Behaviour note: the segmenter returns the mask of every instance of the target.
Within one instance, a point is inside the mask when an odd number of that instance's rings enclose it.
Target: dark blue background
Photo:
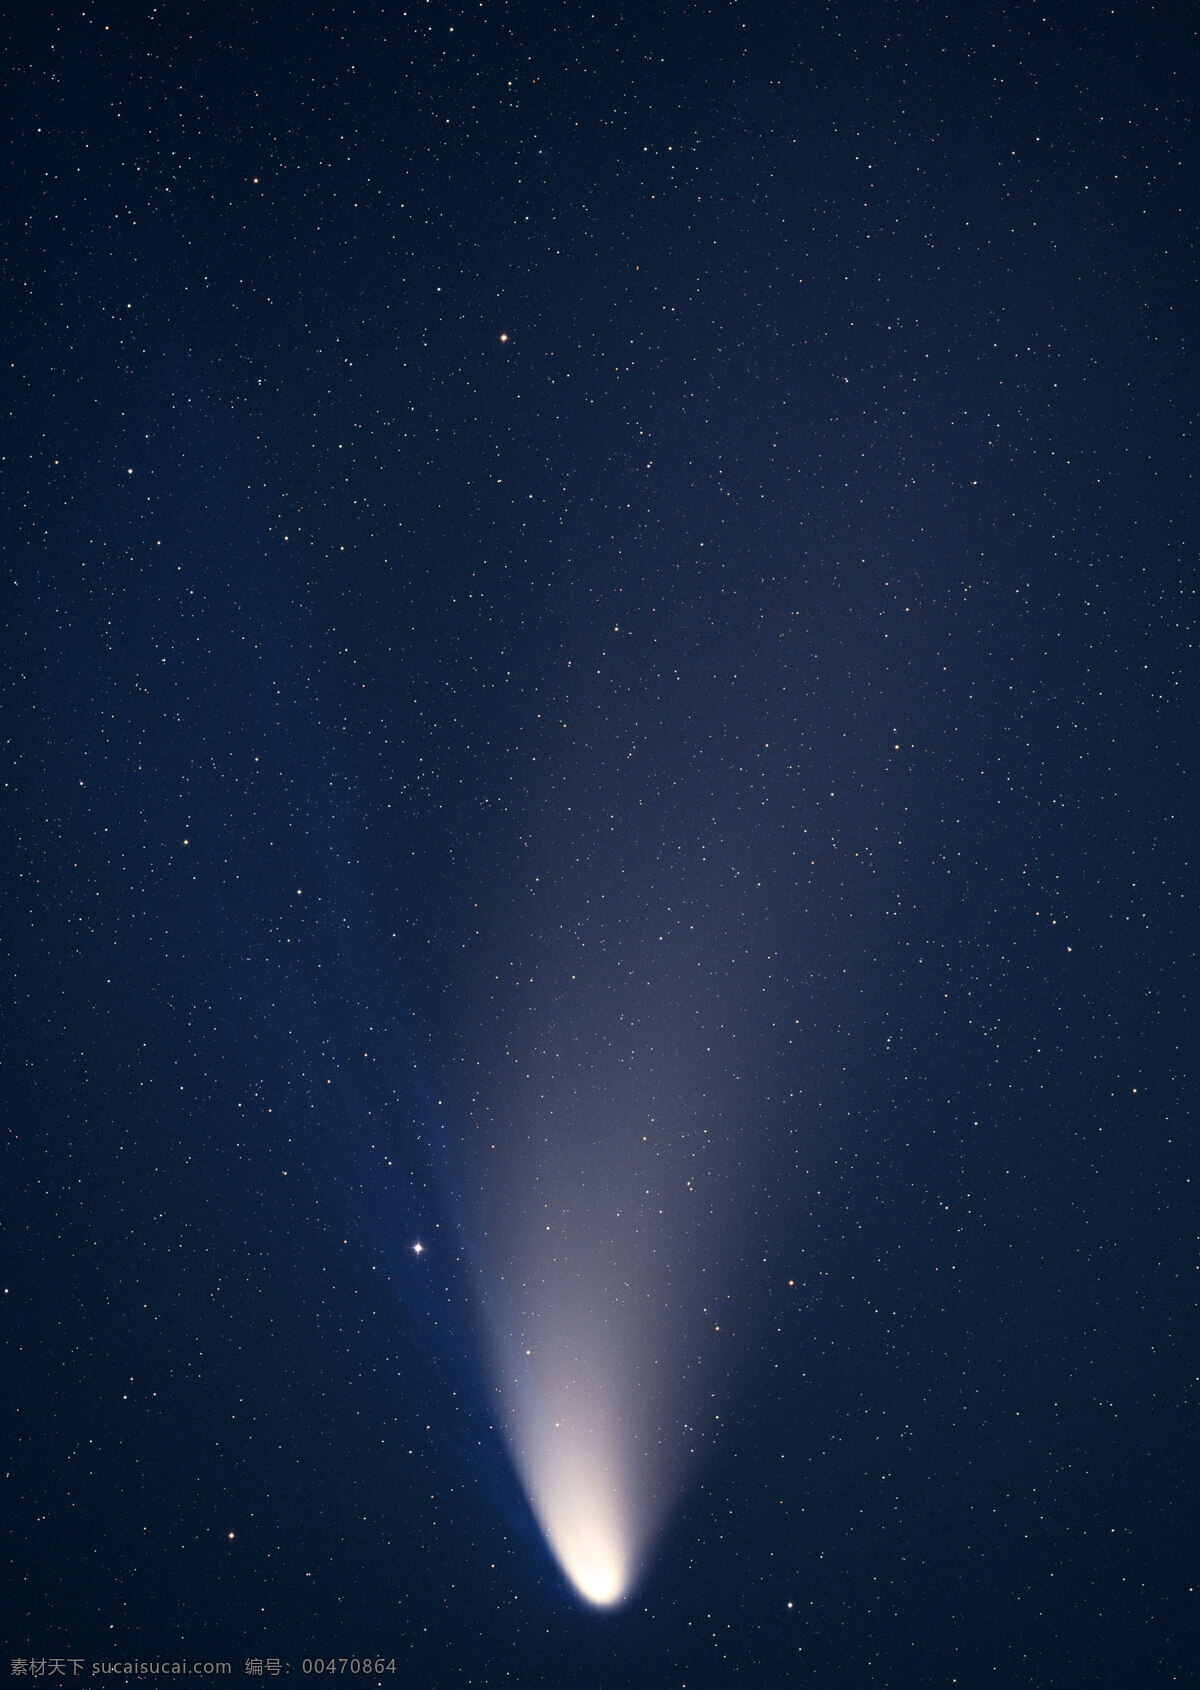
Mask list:
[[[9,1657],[272,1656],[383,1652],[400,1685],[1168,1685],[1195,1681],[1195,892],[1195,30],[1174,8],[461,6],[29,7],[5,52],[5,937],[12,991],[4,1038],[9,1568],[4,1598]],[[530,927],[523,854],[565,827],[562,790],[580,780],[595,805],[706,808],[730,850],[767,853],[779,1022],[804,1005],[804,1051],[780,1060],[809,1101],[761,1197],[770,1258],[736,1417],[630,1608],[582,1614],[556,1580],[497,1445],[473,1343],[458,1139],[463,992]],[[639,735],[655,747],[646,773],[624,767]]]

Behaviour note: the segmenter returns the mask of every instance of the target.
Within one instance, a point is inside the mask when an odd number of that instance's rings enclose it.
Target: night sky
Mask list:
[[[227,1660],[242,1683],[249,1663],[383,1657],[385,1686],[621,1689],[1198,1684],[1196,1109],[1196,28],[1185,7],[865,4],[79,4],[15,14],[4,55],[4,1025],[5,1647],[11,1662]],[[607,1402],[644,1549],[624,1604],[583,1604],[546,1546],[521,1467],[522,1414],[566,1379]]]

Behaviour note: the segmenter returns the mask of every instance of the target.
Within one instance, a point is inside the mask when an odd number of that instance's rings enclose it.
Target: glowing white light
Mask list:
[[[729,1355],[711,1356],[702,1371],[695,1360],[713,1344],[713,1280],[709,1277],[736,1222],[729,1203],[698,1211],[693,1201],[694,1143],[715,1135],[723,1123],[713,1101],[695,1100],[683,1080],[694,1055],[696,1069],[703,1072],[705,1052],[689,1052],[687,1041],[708,1035],[670,1022],[634,1077],[614,1102],[615,1082],[601,1088],[594,1077],[609,1058],[609,1042],[603,1036],[593,1062],[589,1045],[570,1058],[536,1053],[548,1071],[523,1079],[520,1095],[502,1100],[502,1114],[536,1126],[511,1138],[504,1157],[486,1162],[487,1184],[479,1183],[480,1330],[501,1428],[532,1515],[562,1575],[582,1602],[607,1610],[633,1598],[674,1509],[710,1446],[729,1383]],[[725,1272],[718,1343],[724,1343],[726,1308],[733,1316],[736,1275]],[[666,1139],[661,1118],[669,1107],[681,1149]],[[485,1117],[491,1146],[495,1120]]]
[[[549,1544],[564,1573],[576,1590],[593,1606],[613,1606],[627,1594],[630,1581],[625,1548],[619,1531],[602,1504],[604,1500],[589,1493],[585,1487],[577,1487],[564,1511],[554,1517],[543,1516],[542,1524]]]
[[[593,1426],[570,1424],[561,1409],[557,1419],[531,1428],[531,1444],[518,1456],[531,1505],[549,1546],[567,1579],[583,1598],[596,1607],[614,1606],[628,1593],[632,1582],[634,1530],[625,1498],[621,1494],[624,1475],[615,1458],[612,1439]]]
[[[565,1275],[558,1284],[545,1287],[545,1299],[537,1315],[506,1328],[495,1350],[506,1436],[521,1483],[545,1541],[566,1580],[586,1603],[598,1608],[614,1607],[632,1594],[662,1522],[659,1463],[647,1460],[645,1450],[653,1445],[639,1411],[647,1396],[634,1351],[646,1333],[605,1318],[616,1314],[612,1304],[591,1282]]]

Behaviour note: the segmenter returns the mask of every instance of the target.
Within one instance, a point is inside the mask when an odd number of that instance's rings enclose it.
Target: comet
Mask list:
[[[461,1183],[484,1371],[491,1389],[495,1423],[544,1542],[574,1600],[595,1609],[617,1610],[643,1586],[677,1508],[715,1445],[723,1414],[745,1377],[752,1307],[761,1290],[761,1197],[769,1153],[774,1028],[758,1006],[766,1001],[746,939],[754,929],[741,878],[708,861],[707,834],[678,847],[674,823],[650,863],[639,864],[639,827],[601,828],[596,818],[569,850],[561,841],[554,894],[531,896],[502,974],[479,978],[464,995]]]
[[[503,1428],[514,1466],[544,1540],[567,1583],[588,1606],[615,1609],[630,1595],[642,1570],[659,1521],[654,1470],[636,1436],[637,1415],[628,1399],[631,1369],[614,1354],[611,1339],[590,1329],[591,1322],[566,1319],[559,1325],[563,1310],[550,1308],[537,1323],[541,1334],[536,1346],[510,1345],[501,1388]]]
[[[635,1107],[627,1095],[623,1121],[605,1132],[591,1123],[614,1105],[610,1086],[592,1107],[558,1108],[557,1088],[543,1076],[556,1130],[523,1139],[489,1166],[492,1201],[481,1218],[487,1269],[479,1281],[486,1370],[492,1382],[498,1426],[540,1535],[575,1599],[594,1609],[618,1610],[642,1584],[671,1517],[717,1434],[739,1353],[725,1337],[738,1298],[738,1274],[724,1247],[739,1218],[734,1196],[721,1206],[709,1199],[689,1149],[691,1134],[704,1143],[709,1107],[679,1107],[680,1129],[653,1145],[648,1129],[663,1118],[661,1093]],[[578,1104],[583,1084],[563,1071]]]
[[[629,1465],[623,1459],[612,1426],[564,1405],[530,1421],[519,1445],[514,1442],[514,1456],[535,1516],[550,1549],[567,1581],[587,1604],[601,1609],[619,1605],[629,1593],[638,1569],[638,1534],[629,1493]]]

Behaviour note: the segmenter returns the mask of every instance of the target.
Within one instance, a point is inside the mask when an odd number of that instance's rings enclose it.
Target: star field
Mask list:
[[[713,4],[653,9],[321,4],[81,6],[16,19],[6,49],[4,517],[6,1320],[11,1386],[6,1633],[12,1660],[227,1659],[394,1657],[398,1684],[584,1686],[1182,1685],[1193,1669],[1195,950],[1194,30],[1178,9]],[[605,1615],[576,1604],[531,1512],[520,1417],[567,1385],[570,1413],[612,1413],[640,1545],[631,1600]]]

